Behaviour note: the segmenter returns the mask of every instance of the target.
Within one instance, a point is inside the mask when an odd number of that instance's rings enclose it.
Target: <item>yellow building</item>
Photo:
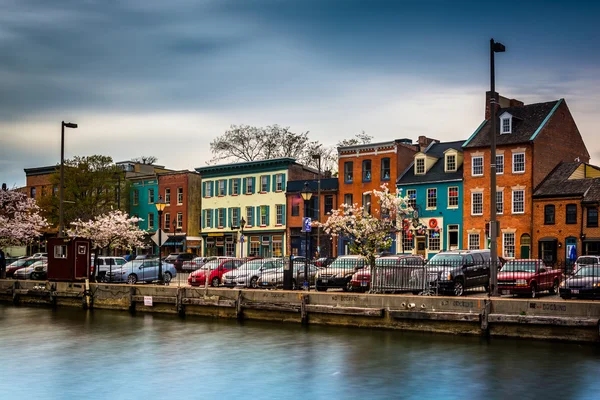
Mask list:
[[[312,179],[316,176],[317,171],[299,164],[292,158],[275,159],[195,168],[202,175],[202,198],[201,229],[203,241],[203,256],[236,256],[240,257],[255,256],[267,257],[274,256],[283,256],[286,248],[286,184],[287,180]]]

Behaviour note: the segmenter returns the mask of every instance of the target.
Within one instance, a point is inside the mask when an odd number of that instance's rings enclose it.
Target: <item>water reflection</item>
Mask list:
[[[294,325],[189,318],[181,320],[174,316],[144,315],[132,317],[123,312],[102,311],[86,312],[78,310],[16,307],[0,305],[0,362],[3,372],[0,382],[0,392],[16,399],[35,396],[46,399],[84,398],[89,399],[153,399],[192,398],[215,399],[244,398],[295,398],[301,395],[309,399],[361,398],[366,399],[412,398],[477,399],[535,398],[588,399],[599,393],[600,353],[597,346],[560,343],[478,338],[404,332],[310,326],[305,328]]]

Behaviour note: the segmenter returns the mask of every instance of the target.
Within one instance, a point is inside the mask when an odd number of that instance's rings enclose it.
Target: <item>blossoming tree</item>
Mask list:
[[[96,258],[99,250],[110,249],[116,249],[131,250],[136,247],[145,247],[143,239],[146,232],[140,229],[136,224],[143,219],[136,217],[129,217],[126,213],[119,210],[114,210],[102,215],[96,216],[93,220],[85,221],[78,220],[71,223],[72,228],[67,231],[67,235],[71,237],[83,237],[91,240],[92,244],[92,248],[96,250]]]
[[[389,191],[388,187],[384,183],[379,190],[373,190],[364,194],[370,194],[379,207],[374,213],[367,213],[364,207],[357,204],[348,205],[342,204],[341,209],[331,210],[331,215],[325,223],[316,223],[321,226],[327,234],[331,235],[334,240],[338,237],[350,238],[349,246],[351,253],[364,256],[371,268],[372,277],[375,264],[375,259],[378,253],[389,249],[392,244],[391,234],[396,233],[396,226],[400,226],[404,217],[414,211],[409,203],[409,198]],[[378,218],[372,214],[379,214]]]
[[[15,246],[23,245],[42,235],[42,229],[48,226],[46,219],[40,215],[40,210],[33,198],[29,198],[26,194],[15,190],[0,190],[0,247]]]

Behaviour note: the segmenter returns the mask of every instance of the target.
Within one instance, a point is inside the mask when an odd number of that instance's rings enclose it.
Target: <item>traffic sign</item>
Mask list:
[[[159,244],[158,239],[159,233],[158,229],[152,237],[153,242],[158,246],[163,246],[168,240],[169,239],[168,234],[161,230],[161,242],[163,242]]]
[[[302,232],[311,232],[311,218],[309,217],[304,217],[303,220],[303,225]]]

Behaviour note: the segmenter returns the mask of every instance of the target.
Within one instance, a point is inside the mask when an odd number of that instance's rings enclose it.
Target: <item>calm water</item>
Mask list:
[[[181,320],[173,316],[139,315],[134,318],[123,312],[31,308],[0,305],[0,399],[196,399],[270,398],[291,400],[302,396],[308,399],[340,399],[345,398],[382,399],[406,398],[425,399],[517,399],[526,398],[587,399],[600,398],[600,346],[496,339],[489,342],[479,338],[321,327],[303,328],[295,325],[198,319]]]

